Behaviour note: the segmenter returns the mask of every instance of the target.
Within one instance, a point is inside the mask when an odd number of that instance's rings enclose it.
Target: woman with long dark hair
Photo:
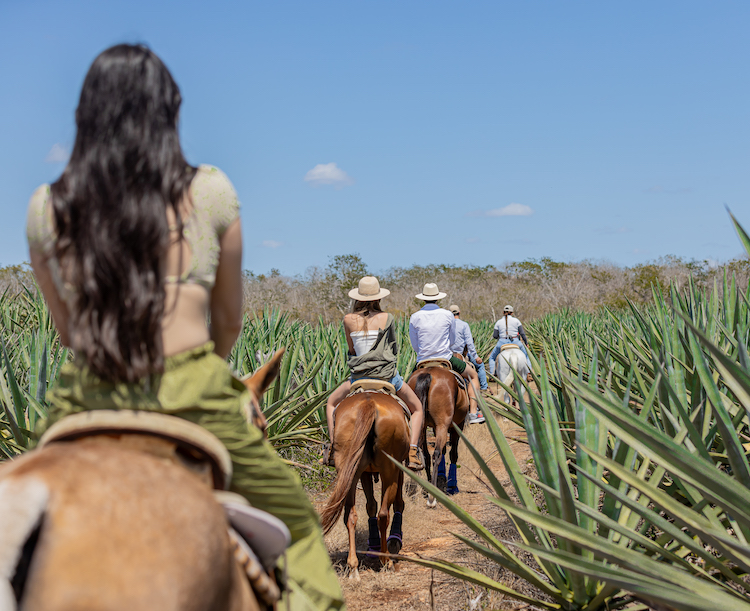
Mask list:
[[[27,225],[31,262],[40,287],[48,303],[62,343],[75,349],[76,361],[63,367],[57,386],[49,394],[49,417],[38,432],[68,414],[94,409],[140,409],[172,414],[204,426],[226,444],[233,461],[232,489],[246,497],[252,505],[282,518],[293,536],[287,555],[288,576],[304,594],[291,594],[292,608],[310,608],[301,601],[310,599],[318,609],[341,609],[343,597],[323,542],[318,517],[296,478],[265,441],[261,431],[248,423],[242,408],[247,399],[243,384],[232,376],[224,360],[238,336],[242,321],[241,258],[242,248],[238,198],[228,178],[214,166],[189,166],[182,153],[177,128],[181,94],[168,69],[152,51],[142,45],[117,45],[99,54],[86,75],[76,113],[77,134],[71,157],[59,180],[36,190],[30,200]]]

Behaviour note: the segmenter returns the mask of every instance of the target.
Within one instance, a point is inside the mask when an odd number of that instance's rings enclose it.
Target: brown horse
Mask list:
[[[405,504],[403,497],[403,473],[386,455],[392,456],[399,463],[407,459],[409,448],[409,428],[402,408],[392,396],[378,392],[363,392],[346,397],[337,407],[333,445],[337,474],[333,491],[321,515],[324,532],[329,532],[343,511],[349,537],[349,550],[347,564],[351,571],[350,576],[359,579],[355,540],[357,517],[355,502],[357,482],[361,481],[366,498],[366,507],[369,519],[369,550],[397,554],[402,546],[402,516]],[[375,473],[381,477],[381,500],[379,513],[373,489]],[[391,505],[394,509],[394,518],[389,536],[386,540]]]
[[[439,366],[431,366],[418,369],[410,376],[408,383],[422,403],[425,415],[425,422],[422,438],[422,444],[425,461],[427,479],[442,490],[446,490],[446,481],[444,476],[438,477],[438,469],[444,459],[446,444],[449,438],[451,444],[450,459],[451,463],[449,479],[447,483],[455,485],[459,435],[451,425],[454,424],[462,429],[469,410],[469,398],[467,392],[461,387],[452,371]],[[436,438],[434,451],[430,457],[426,436],[427,427],[432,427]],[[433,508],[437,506],[437,502],[432,495],[428,495],[428,507]],[[448,493],[452,489],[449,484]]]
[[[165,611],[242,611],[260,609],[244,571],[235,559],[224,510],[213,498],[211,487],[173,458],[164,440],[135,435],[136,445],[120,444],[103,436],[91,437],[74,442],[53,443],[0,466],[0,611],[12,611],[17,605],[24,611],[68,611],[72,609],[106,609],[112,611]],[[256,402],[278,373],[280,353],[245,382]],[[151,444],[147,453],[136,447]]]

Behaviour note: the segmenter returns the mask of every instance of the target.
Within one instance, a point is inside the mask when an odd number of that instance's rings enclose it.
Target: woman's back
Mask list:
[[[180,203],[180,213],[183,225],[183,240],[179,239],[179,230],[173,209],[167,209],[170,239],[165,262],[165,313],[162,323],[163,349],[166,357],[200,346],[211,339],[207,322],[210,313],[214,319],[223,317],[218,311],[232,303],[236,313],[242,297],[236,282],[228,282],[229,267],[237,268],[240,262],[231,256],[241,249],[239,219],[239,204],[235,190],[226,175],[215,167],[202,164],[191,182],[187,197]],[[48,262],[52,281],[63,303],[70,304],[72,287],[65,281],[67,270],[61,269],[54,257],[55,232],[48,185],[44,185],[36,190],[29,203],[27,233],[32,257],[35,252]],[[231,275],[236,276],[239,270],[233,269]]]
[[[366,317],[357,312],[347,314],[344,318],[344,326],[350,348],[358,357],[369,350],[377,339],[378,332],[386,326],[388,319],[388,314],[385,312],[380,312]]]

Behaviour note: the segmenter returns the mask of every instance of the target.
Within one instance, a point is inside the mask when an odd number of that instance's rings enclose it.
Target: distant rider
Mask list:
[[[511,343],[519,346],[525,355],[529,371],[531,371],[531,363],[528,354],[528,342],[521,321],[512,315],[515,309],[510,305],[506,305],[503,310],[503,317],[498,320],[495,325],[493,331],[493,338],[497,339],[498,341],[490,356],[490,365],[489,363],[490,374],[494,375],[496,359],[500,353],[503,345]],[[531,379],[531,373],[528,378]]]
[[[476,378],[472,375],[472,380],[479,385],[482,390],[489,391],[484,364],[481,358],[477,354],[469,324],[460,318],[460,308],[456,305],[452,305],[448,308],[454,315],[456,327],[456,342],[450,347],[454,354],[462,355],[474,368]],[[472,405],[472,410],[469,415],[469,423],[481,423],[485,421],[484,417],[478,409],[478,406]],[[472,369],[472,366],[466,369]]]

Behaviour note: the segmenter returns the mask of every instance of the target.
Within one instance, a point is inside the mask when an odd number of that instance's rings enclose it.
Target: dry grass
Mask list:
[[[360,581],[348,579],[345,574],[348,545],[347,530],[341,521],[325,539],[342,583],[350,611],[397,609],[409,610],[518,609],[526,606],[500,594],[472,586],[443,574],[408,562],[398,562],[393,570],[381,570],[379,560],[360,557]],[[532,593],[529,585],[466,547],[450,534],[455,532],[468,536],[474,535],[445,508],[427,509],[424,497],[419,492],[407,498],[403,524],[404,542],[402,554],[448,560],[470,567],[523,592]],[[458,481],[461,492],[453,499],[501,539],[517,539],[517,534],[508,517],[487,499],[488,488],[479,475],[481,471],[463,444],[459,449]],[[467,431],[468,437],[493,468],[503,484],[509,484],[503,466],[485,425],[470,425]],[[364,495],[360,492],[357,498],[358,523],[356,541],[357,550],[367,549],[367,516],[364,504]],[[520,465],[528,465],[530,455],[527,445],[517,442],[511,442],[516,457]],[[513,425],[506,421],[503,425],[506,433],[512,433]],[[319,508],[324,504],[325,496],[321,494],[316,500]]]

